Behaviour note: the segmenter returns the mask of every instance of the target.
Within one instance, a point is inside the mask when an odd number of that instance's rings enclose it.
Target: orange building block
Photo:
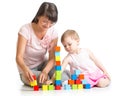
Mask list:
[[[85,79],[84,78],[84,74],[81,74],[77,77],[81,80]]]
[[[71,85],[73,85],[75,83],[74,80],[70,80],[72,79],[68,80],[68,84]]]
[[[60,61],[56,61],[56,65],[61,65],[61,62]]]
[[[55,51],[60,51],[60,46],[56,46],[55,49]]]

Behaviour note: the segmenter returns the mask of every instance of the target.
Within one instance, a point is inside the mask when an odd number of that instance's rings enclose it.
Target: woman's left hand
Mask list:
[[[48,74],[45,72],[41,72],[40,76],[39,77],[39,83],[43,83],[47,81],[46,80],[48,79]]]

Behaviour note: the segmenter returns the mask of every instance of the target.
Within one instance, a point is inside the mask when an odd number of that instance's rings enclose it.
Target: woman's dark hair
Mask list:
[[[54,23],[57,22],[58,16],[58,11],[56,5],[53,3],[47,2],[43,2],[40,7],[36,15],[32,21],[32,23],[36,23],[37,25],[38,21],[38,17],[43,16],[49,17],[47,18]]]

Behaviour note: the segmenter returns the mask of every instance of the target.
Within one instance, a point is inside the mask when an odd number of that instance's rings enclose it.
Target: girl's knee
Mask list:
[[[103,87],[107,87],[110,83],[110,80],[107,78],[101,78],[97,84],[97,86],[103,88]]]

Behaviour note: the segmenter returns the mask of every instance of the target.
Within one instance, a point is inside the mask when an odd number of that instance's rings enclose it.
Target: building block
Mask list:
[[[84,84],[84,88],[86,89],[90,89],[91,87],[91,85],[87,83],[88,84]]]
[[[60,56],[60,52],[55,52],[55,56]]]
[[[75,84],[82,84],[82,81],[80,79],[76,79],[78,80],[75,80]]]
[[[74,80],[69,79],[68,82],[69,86],[70,85],[74,84]]]
[[[58,61],[60,61],[60,56],[55,56],[55,60]]]
[[[76,80],[77,79],[77,75],[76,74],[72,74],[71,77],[72,80]]]
[[[48,85],[48,90],[54,90],[54,85]]]
[[[55,90],[61,90],[61,86],[57,85],[55,86]]]
[[[70,90],[71,88],[71,86],[67,84],[65,84],[64,87],[65,90]]]
[[[72,87],[73,90],[78,89],[77,86],[78,88],[77,84],[73,84]]]
[[[84,74],[81,74],[77,77],[81,80],[85,79],[84,78]]]
[[[87,84],[88,83],[86,79],[84,79],[83,81],[82,79],[82,84]]]
[[[55,66],[55,70],[58,71],[60,71],[61,70],[61,66]]]
[[[61,80],[55,80],[55,85],[62,85],[62,84]]]
[[[60,46],[56,46],[55,49],[55,51],[60,51]]]
[[[48,90],[48,85],[42,85],[42,90],[45,91],[43,90]]]
[[[55,71],[55,80],[61,80],[61,71]]]
[[[83,89],[83,87],[84,89],[83,84],[79,84],[77,85],[78,89]]]
[[[56,61],[56,65],[59,65],[57,66],[61,65],[61,62],[60,61]]]
[[[34,91],[38,91],[39,90],[39,86],[37,85],[33,87],[34,89]]]
[[[79,70],[74,70],[74,74],[78,75],[76,76],[78,77],[80,75],[81,71]]]

